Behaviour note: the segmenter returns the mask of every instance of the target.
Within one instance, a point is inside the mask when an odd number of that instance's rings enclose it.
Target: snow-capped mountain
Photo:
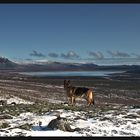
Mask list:
[[[41,60],[35,60],[23,61],[19,63],[20,62],[14,62],[6,58],[2,57],[0,57],[0,70],[8,70],[25,71],[58,71],[85,71],[102,70],[117,70],[134,71],[138,71],[140,70],[140,66],[138,65],[105,65],[97,65],[93,63],[83,62],[85,63],[71,62],[59,62],[55,61]]]
[[[19,65],[15,63],[4,57],[0,57],[0,69],[14,69]]]

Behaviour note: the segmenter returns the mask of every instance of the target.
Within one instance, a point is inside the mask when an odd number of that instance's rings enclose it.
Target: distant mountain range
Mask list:
[[[0,69],[14,69],[18,67],[18,64],[15,63],[6,58],[0,57]]]
[[[119,65],[105,66],[101,66],[91,63],[73,63],[57,62],[49,62],[29,63],[19,63],[13,62],[10,60],[6,58],[0,57],[0,70],[24,71],[42,71],[85,71],[102,70],[120,70],[136,72],[140,72],[140,66],[138,65]]]

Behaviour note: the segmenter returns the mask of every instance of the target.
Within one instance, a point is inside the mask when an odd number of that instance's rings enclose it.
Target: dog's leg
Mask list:
[[[87,106],[89,107],[93,102],[93,95],[92,91],[89,90],[87,96],[87,102],[88,102]]]
[[[76,103],[76,98],[74,96],[73,102],[75,106]]]
[[[71,105],[71,97],[68,97],[68,105]]]
[[[87,107],[89,107],[91,103],[88,101],[87,103]]]
[[[89,107],[92,103],[92,98],[91,100],[88,96],[87,101],[87,106]]]
[[[75,99],[73,95],[71,99],[72,99],[72,105],[74,105]]]

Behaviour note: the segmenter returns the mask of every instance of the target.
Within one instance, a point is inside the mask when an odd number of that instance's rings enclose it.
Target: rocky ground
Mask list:
[[[14,110],[20,113],[15,116],[15,114],[11,115],[5,119],[1,119],[0,124],[0,136],[5,136],[9,137],[18,136],[26,136],[24,137],[30,136],[34,137],[39,136],[53,136],[51,137],[58,136],[103,136],[131,136],[129,137],[136,136],[140,136],[140,107],[136,106],[122,106],[118,105],[112,106],[107,106],[101,109],[102,108],[96,108],[93,110],[88,110],[88,109],[84,111],[80,110],[80,108],[67,108],[67,106],[61,106],[59,104],[59,107],[54,105],[54,109],[51,109],[51,107],[43,106],[44,112],[43,110],[39,110],[31,105],[27,107],[19,106]],[[64,123],[62,120],[60,124],[53,124],[53,129],[50,129],[50,122],[55,119],[57,118],[57,114],[60,114],[60,118],[61,117],[66,120],[67,124],[68,123],[70,128],[76,131],[70,131],[64,128],[63,129]],[[11,112],[9,109],[9,113]],[[41,105],[40,108],[42,108]]]
[[[1,109],[0,120],[0,136],[62,136],[127,136],[139,136],[140,132],[140,90],[140,81],[138,75],[136,77],[127,75],[112,75],[108,77],[44,77],[33,77],[7,72],[9,73],[0,72],[0,100],[7,102],[3,104],[1,101],[0,111]],[[76,86],[85,86],[93,88],[94,93],[95,97],[95,105],[88,108],[86,106],[86,102],[83,98],[76,101],[76,106],[74,107],[67,105],[67,100],[65,92],[63,87],[63,83],[64,79],[70,79],[72,84]],[[67,119],[69,123],[72,128],[80,127],[80,131],[70,132],[65,132],[59,129],[55,130],[48,130],[47,127],[48,123],[53,119],[57,117],[49,114],[54,111],[60,112],[61,116]],[[40,121],[42,126],[38,125]],[[41,128],[45,127],[45,129]]]
[[[84,86],[92,88],[94,93],[96,106],[97,105],[102,105],[111,103],[112,104],[126,104],[124,105],[140,104],[140,80],[138,80],[134,77],[129,78],[129,76],[113,76],[115,75],[108,77],[32,77],[23,75],[2,73],[1,75],[0,73],[0,94],[4,96],[5,95],[10,94],[8,95],[13,95],[24,98],[25,99],[42,102],[67,102],[66,95],[63,87],[63,83],[64,79],[70,79],[73,86]],[[86,104],[84,100],[80,100],[76,102],[80,103],[78,104]],[[137,78],[138,79],[138,75]]]

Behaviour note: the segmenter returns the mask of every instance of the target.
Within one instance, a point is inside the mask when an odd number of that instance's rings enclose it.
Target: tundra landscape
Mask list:
[[[139,73],[129,72],[107,75],[109,76],[95,76],[91,77],[73,76],[48,76],[44,77],[24,75],[17,72],[12,72],[8,71],[1,71],[0,76],[0,90],[1,104],[0,108],[1,112],[0,117],[0,135],[3,136],[140,136],[140,86]],[[64,88],[64,80],[71,80],[72,85],[76,86],[85,87],[89,87],[93,89],[95,104],[89,107],[86,106],[86,100],[81,98],[77,98],[75,106],[68,105],[67,97]],[[51,127],[51,131],[48,127],[50,121],[57,118],[59,116],[66,119],[69,126],[76,130],[71,132],[63,127],[55,126]]]
[[[0,137],[53,137],[65,136],[66,137],[114,137],[118,136],[127,137],[140,137],[140,37],[140,4],[116,4],[110,3],[106,4],[86,3],[88,4],[78,3],[74,4],[60,3],[21,4],[4,3],[0,5]]]

